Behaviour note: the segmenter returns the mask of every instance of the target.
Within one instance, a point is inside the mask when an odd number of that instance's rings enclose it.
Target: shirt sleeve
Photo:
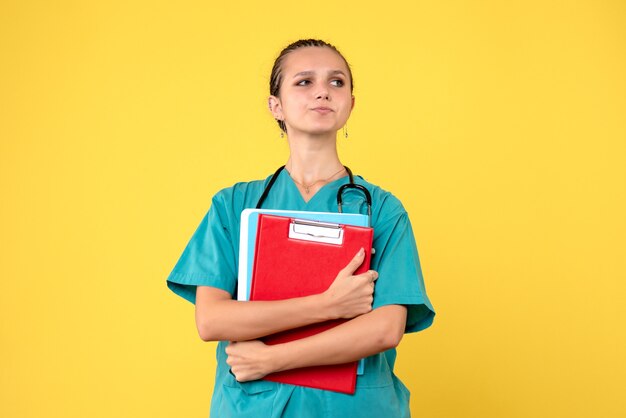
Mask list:
[[[232,237],[233,232],[229,228],[228,217],[225,208],[218,195],[216,195],[208,212],[204,217],[186,247],[177,263],[167,279],[167,285],[173,292],[191,302],[195,304],[196,286],[210,286],[224,290],[233,295],[235,291],[237,278],[236,267],[236,260]]]
[[[407,306],[407,316],[406,333],[421,331],[432,324],[435,313],[426,293],[417,249],[410,221],[406,212],[404,211],[375,228],[375,234],[374,247],[376,251],[373,259],[372,266],[379,274],[375,289],[373,308],[394,304]]]

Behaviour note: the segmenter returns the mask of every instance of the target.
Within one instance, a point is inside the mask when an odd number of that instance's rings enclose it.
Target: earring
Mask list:
[[[285,125],[284,120],[277,119],[279,125],[280,131],[280,138],[284,138],[284,134],[286,129]]]
[[[346,139],[348,138],[348,136],[347,123],[346,123],[343,128],[343,134]]]

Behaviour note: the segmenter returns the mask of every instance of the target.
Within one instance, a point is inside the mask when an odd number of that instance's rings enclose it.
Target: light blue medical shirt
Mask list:
[[[260,380],[251,382],[239,383],[229,372],[225,352],[226,342],[219,342],[217,350],[217,369],[211,407],[211,418],[276,418],[281,417],[316,418],[321,417],[400,418],[409,417],[409,391],[393,373],[396,353],[394,349],[365,358],[364,374],[357,376],[356,392],[351,395]],[[236,184],[217,193],[208,212],[201,222],[167,280],[168,287],[177,294],[195,304],[196,286],[210,286],[225,290],[234,296],[237,286],[240,215],[244,208],[254,208],[271,176],[264,180]],[[373,308],[394,304],[407,306],[406,333],[423,330],[432,324],[435,312],[426,294],[416,246],[409,218],[400,201],[388,192],[355,176],[355,182],[366,187],[372,195],[372,221],[375,253],[372,257],[371,268],[380,273],[375,288]],[[263,205],[263,209],[272,209],[337,212],[336,194],[340,186],[349,182],[348,176],[325,185],[306,203],[287,171],[282,170]],[[363,193],[349,188],[344,194],[343,212],[367,214]]]

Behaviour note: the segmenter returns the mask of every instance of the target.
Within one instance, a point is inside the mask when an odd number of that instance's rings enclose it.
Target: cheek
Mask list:
[[[345,115],[343,116],[348,117],[350,114],[352,110],[352,105],[351,100],[347,100],[342,108],[342,115]]]
[[[302,95],[292,91],[289,91],[285,92],[282,99],[283,107],[286,108],[292,109],[298,106],[303,100]]]

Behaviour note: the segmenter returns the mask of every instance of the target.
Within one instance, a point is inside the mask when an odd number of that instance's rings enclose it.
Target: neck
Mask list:
[[[313,138],[295,137],[289,138],[290,156],[286,166],[292,178],[304,184],[308,184],[331,176],[343,167],[339,159],[336,147],[336,135],[322,138],[318,137]]]

